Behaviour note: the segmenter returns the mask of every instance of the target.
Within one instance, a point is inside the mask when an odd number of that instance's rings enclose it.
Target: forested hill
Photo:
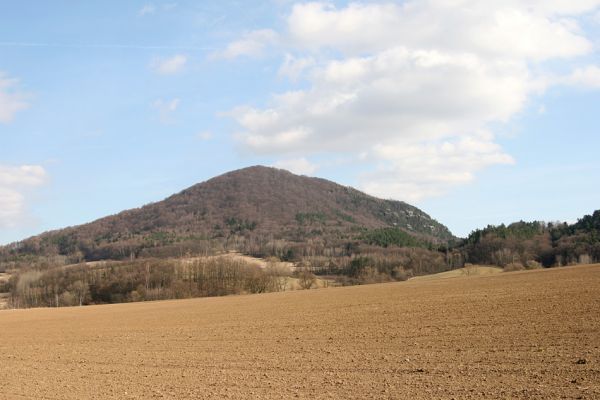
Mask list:
[[[439,245],[455,239],[450,231],[421,210],[404,202],[378,199],[354,189],[322,179],[295,175],[287,171],[268,167],[256,166],[227,173],[191,187],[162,201],[124,212],[83,225],[46,233],[0,248],[3,259],[58,255],[68,257],[73,261],[132,258],[147,256],[172,256],[211,251],[215,249],[231,249],[250,254],[263,255],[286,252],[300,247],[304,251],[326,252],[352,242],[361,242],[384,246],[391,245]]]
[[[499,265],[537,263],[547,267],[564,265],[583,264],[594,262],[600,262],[600,210],[596,210],[592,215],[586,215],[573,224],[562,223],[526,222],[521,221],[507,225],[491,226],[474,231],[464,242],[461,248],[465,260],[474,263]]]

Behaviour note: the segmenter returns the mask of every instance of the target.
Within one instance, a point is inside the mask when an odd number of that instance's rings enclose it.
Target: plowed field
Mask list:
[[[207,398],[466,399],[470,398],[509,399],[600,399],[600,266],[579,267],[352,287],[243,296],[60,309],[8,310],[0,312],[0,399],[198,399]]]

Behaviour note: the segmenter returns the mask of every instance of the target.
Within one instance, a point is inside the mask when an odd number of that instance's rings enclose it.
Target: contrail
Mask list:
[[[208,51],[215,49],[210,47],[188,46],[169,46],[151,45],[109,44],[78,44],[56,43],[28,42],[0,42],[0,47],[43,47],[64,48],[105,49],[128,49],[151,50],[193,50]]]

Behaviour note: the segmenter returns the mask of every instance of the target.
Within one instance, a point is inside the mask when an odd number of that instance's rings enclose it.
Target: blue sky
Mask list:
[[[491,5],[486,1],[319,2],[268,1],[42,2],[1,0],[0,4],[0,243],[7,243],[47,230],[77,224],[154,201],[226,171],[256,164],[272,165],[350,185],[377,196],[408,201],[422,208],[462,237],[478,227],[523,219],[572,221],[600,207],[599,123],[600,87],[600,1],[501,0]]]

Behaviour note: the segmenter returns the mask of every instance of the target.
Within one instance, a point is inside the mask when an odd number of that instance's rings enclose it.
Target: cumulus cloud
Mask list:
[[[573,1],[573,5],[560,1],[523,1],[499,0],[492,3],[475,0],[447,1],[443,0],[407,1],[402,5],[391,3],[376,4],[370,3],[366,4],[354,3],[344,8],[339,9],[327,3],[308,3],[295,5],[288,19],[289,33],[298,45],[311,49],[329,47],[351,54],[384,50],[399,43],[409,47],[425,49],[442,48],[446,51],[472,52],[489,56],[512,57],[541,60],[556,57],[566,57],[583,54],[592,48],[591,42],[580,34],[575,21],[552,16],[588,11],[599,5],[598,1]]]
[[[47,174],[43,167],[34,165],[12,166],[0,165],[0,227],[8,228],[16,226],[26,217],[26,196],[30,190],[43,184],[47,178]]]
[[[262,55],[266,47],[270,46],[276,43],[278,39],[278,34],[274,31],[270,29],[264,29],[247,32],[241,38],[230,43],[227,46],[224,50],[212,53],[210,58],[217,59],[233,59],[244,56],[250,57],[254,57]]]
[[[503,152],[500,146],[492,141],[493,136],[488,133],[481,133],[471,136],[463,137],[453,141],[436,142],[410,145],[381,144],[374,147],[374,155],[379,160],[384,160],[389,162],[374,172],[366,174],[361,177],[361,184],[364,189],[377,196],[399,198],[409,201],[418,201],[426,197],[441,195],[454,186],[473,182],[475,172],[491,165],[502,164],[514,164],[513,158]],[[410,170],[410,174],[402,173]]]
[[[12,121],[16,113],[29,107],[27,101],[26,103],[25,95],[18,90],[18,80],[16,79],[9,78],[0,70],[0,123],[8,123]]]
[[[506,120],[521,108],[531,88],[526,81],[527,72],[521,65],[489,64],[473,57],[443,54],[436,51],[412,51],[405,48],[394,48],[373,56],[331,61],[324,68],[314,71],[311,89],[274,96],[272,107],[266,109],[236,108],[232,113],[246,133],[240,138],[245,145],[256,152],[334,151],[339,150],[352,151],[361,150],[374,141],[400,141],[408,143],[457,135],[479,128],[485,121]]]
[[[553,82],[544,67],[546,63],[558,61],[565,63],[593,52],[594,46],[577,22],[580,15],[595,12],[600,2],[592,0],[500,0],[493,2],[470,0],[412,0],[401,3],[352,3],[344,7],[318,2],[295,4],[286,19],[286,28],[279,36],[287,43],[279,74],[294,79],[304,79],[299,89],[272,95],[267,107],[241,105],[228,112],[240,126],[235,138],[247,149],[258,154],[284,154],[299,159],[315,154],[347,154],[374,164],[373,173],[362,176],[362,188],[376,195],[412,200],[443,194],[454,186],[471,182],[478,171],[493,165],[514,163],[513,159],[497,144],[489,127],[507,122],[523,109],[532,96],[543,92]],[[574,71],[570,82],[596,86],[598,69],[590,67]]]
[[[273,165],[274,167],[284,169],[292,172],[297,174],[306,175],[310,175],[318,170],[318,166],[312,163],[305,158],[301,158],[281,160],[277,162]]]
[[[161,74],[168,75],[177,73],[181,71],[185,66],[187,62],[187,56],[180,54],[178,54],[171,57],[163,59],[157,59],[153,61],[152,65],[155,71]]]

